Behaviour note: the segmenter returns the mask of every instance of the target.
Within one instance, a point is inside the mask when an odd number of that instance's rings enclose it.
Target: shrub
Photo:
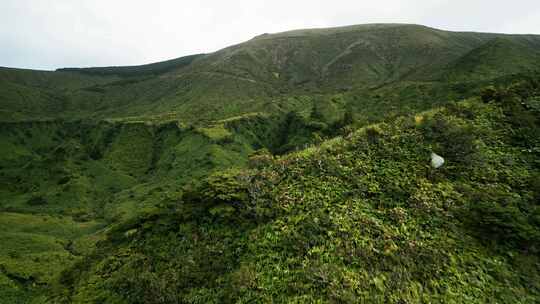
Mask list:
[[[533,197],[534,201],[539,202],[540,202],[540,172],[537,172],[531,176],[529,183],[530,185],[529,184],[530,189],[533,194]]]
[[[70,180],[70,176],[65,176],[61,178],[60,179],[57,183],[59,184],[57,185],[62,185],[67,184]]]
[[[366,132],[367,139],[370,143],[374,143],[378,142],[379,138],[383,135],[383,130],[378,126],[374,126],[367,128],[365,132]]]
[[[540,131],[540,120],[537,113],[535,113],[535,109],[530,107],[527,103],[523,102],[518,96],[508,96],[501,101],[501,106],[506,117],[507,122],[513,127],[513,140],[515,145],[530,147],[538,142]]]
[[[528,206],[527,202],[522,197],[507,190],[499,187],[492,189],[479,189],[468,193],[468,200],[469,202],[466,215],[476,234],[486,241],[502,244],[506,244],[510,246],[534,251],[540,249],[535,247],[540,241],[540,223],[535,220],[536,216],[534,211],[538,209],[533,206]]]
[[[261,149],[254,152],[254,153],[249,156],[249,161],[248,163],[250,168],[261,168],[270,165],[274,160],[274,158],[272,154],[266,149]]]
[[[497,95],[497,91],[494,86],[489,86],[482,89],[482,90],[480,94],[481,98],[484,103],[487,103],[496,99],[498,94]]]
[[[239,177],[240,171],[233,169],[223,171],[219,171],[212,174],[206,178],[198,185],[190,185],[184,188],[184,193],[182,198],[185,202],[199,204],[205,207],[209,213],[215,216],[222,216],[230,219],[233,212],[244,208],[249,196],[247,186]]]
[[[48,203],[46,199],[40,195],[34,195],[36,196],[32,196],[27,202],[28,205],[33,206],[40,206],[45,205]]]
[[[470,164],[472,154],[476,152],[476,148],[475,141],[477,136],[476,131],[472,126],[456,118],[448,117],[441,113],[437,113],[432,119],[426,120],[422,126],[426,138],[431,141],[435,142],[439,149],[442,156],[449,159],[454,163]]]

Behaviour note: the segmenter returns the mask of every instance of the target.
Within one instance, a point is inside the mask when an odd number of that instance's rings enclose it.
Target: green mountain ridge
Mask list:
[[[534,69],[534,65],[540,60],[540,52],[535,45],[530,45],[524,41],[514,41],[504,37],[500,38],[495,38],[482,46],[473,50],[456,62],[452,68],[450,73],[455,74],[454,78],[463,79],[470,78],[472,74],[479,78],[487,78],[505,75],[510,75]]]
[[[263,35],[210,54],[199,54],[140,66],[77,68],[63,68],[53,72],[0,68],[0,297],[0,303],[468,303],[536,303],[540,298],[540,205],[540,70],[540,36],[445,31],[412,24],[371,24],[325,29],[310,29]],[[440,170],[429,166],[432,151],[446,158]]]
[[[198,54],[178,58],[160,62],[152,63],[144,65],[130,66],[97,67],[83,68],[62,68],[55,70],[58,72],[73,72],[85,74],[102,76],[113,75],[125,77],[147,75],[157,75],[165,73],[172,70],[177,70],[190,65],[195,59],[204,55],[205,54]]]
[[[34,119],[38,117],[57,118],[117,118],[137,116],[143,117],[175,113],[182,121],[191,122],[201,119],[222,119],[251,112],[272,111],[268,106],[285,97],[314,92],[332,94],[340,90],[350,90],[355,94],[368,92],[371,88],[390,83],[408,81],[426,83],[445,81],[443,75],[455,73],[479,59],[469,53],[499,37],[525,47],[512,50],[519,53],[509,64],[524,62],[517,68],[509,69],[497,74],[485,74],[471,75],[473,80],[483,80],[518,72],[523,66],[536,61],[540,40],[539,36],[450,32],[414,25],[363,25],[325,30],[303,30],[267,35],[210,54],[189,56],[154,64],[132,67],[87,68],[83,69],[61,69],[56,72],[37,72],[2,69],[2,99],[0,105],[4,120]],[[28,108],[27,99],[38,100],[41,107]],[[495,53],[489,64],[497,61]]]

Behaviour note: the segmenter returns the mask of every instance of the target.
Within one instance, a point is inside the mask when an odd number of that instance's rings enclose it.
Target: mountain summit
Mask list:
[[[282,105],[279,100],[291,96],[314,93],[323,94],[346,90],[373,100],[372,95],[385,95],[385,87],[398,91],[411,91],[411,86],[423,86],[428,89],[439,84],[446,85],[450,82],[466,82],[486,80],[533,69],[540,58],[540,36],[443,31],[419,25],[399,24],[369,24],[325,29],[298,30],[281,33],[262,35],[243,43],[209,54],[195,55],[143,66],[91,68],[66,68],[53,72],[7,69],[0,69],[0,108],[2,120],[12,120],[44,118],[111,118],[171,116],[187,121],[198,119],[220,119],[252,112],[273,112]]]

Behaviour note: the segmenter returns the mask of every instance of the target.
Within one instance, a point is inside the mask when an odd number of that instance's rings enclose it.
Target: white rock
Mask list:
[[[443,165],[445,161],[444,158],[434,153],[431,153],[431,166],[434,168],[439,168]]]

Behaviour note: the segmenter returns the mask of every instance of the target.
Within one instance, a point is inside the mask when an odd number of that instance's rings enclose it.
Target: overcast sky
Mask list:
[[[206,53],[247,40],[259,34],[277,32],[301,28],[326,27],[367,23],[397,22],[422,24],[442,29],[516,33],[529,33],[540,34],[540,0],[368,0],[269,0],[200,0],[196,1],[148,0],[0,0],[0,66],[40,69],[55,69],[61,67],[74,67],[141,64],[159,61],[196,53]]]

